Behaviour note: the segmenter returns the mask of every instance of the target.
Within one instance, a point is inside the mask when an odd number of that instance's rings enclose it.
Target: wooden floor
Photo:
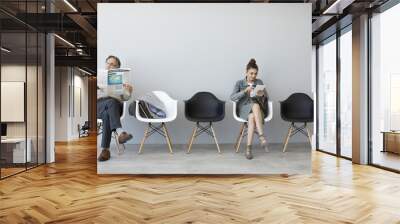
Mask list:
[[[400,170],[400,154],[397,154],[389,152],[383,152],[376,150],[373,155],[373,163],[379,165],[386,167],[388,167],[396,170]]]
[[[97,176],[96,171],[96,138],[86,138],[80,141],[57,145],[56,163],[40,167],[4,180],[0,181],[0,223],[158,223],[211,223],[215,224],[234,223],[370,223],[377,224],[400,223],[400,175],[368,166],[353,165],[348,161],[318,152],[313,153],[313,175],[275,176],[120,176]]]
[[[26,170],[24,166],[23,168],[1,168],[1,176],[2,178],[5,177],[21,172],[22,172]]]

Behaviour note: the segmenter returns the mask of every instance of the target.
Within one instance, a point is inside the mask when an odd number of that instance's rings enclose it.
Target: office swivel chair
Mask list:
[[[211,136],[214,140],[217,147],[218,152],[221,153],[221,151],[217,139],[213,126],[213,122],[217,122],[223,120],[225,116],[225,102],[218,99],[216,96],[209,92],[199,92],[192,96],[189,100],[185,101],[185,115],[188,120],[196,123],[196,124],[189,142],[187,153],[190,153],[193,142],[196,137],[203,133],[206,133]],[[202,126],[201,123],[208,123],[208,126]]]
[[[312,144],[310,132],[306,124],[313,122],[314,115],[313,106],[313,101],[307,94],[301,93],[294,93],[288,97],[285,101],[280,102],[281,104],[281,115],[282,119],[291,123],[284,143],[283,152],[285,152],[289,139],[296,134],[300,133],[308,137],[309,142],[312,149]],[[303,126],[296,126],[295,123],[303,123]]]
[[[85,121],[83,125],[81,126],[82,125],[78,124],[78,136],[79,138],[83,137],[87,137],[89,134],[90,125],[89,121]]]

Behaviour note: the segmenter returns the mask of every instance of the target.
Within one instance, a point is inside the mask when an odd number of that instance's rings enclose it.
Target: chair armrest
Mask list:
[[[233,107],[232,113],[233,111],[233,116],[237,121],[238,118],[236,110],[238,109],[236,109],[237,107],[237,102],[232,100],[231,100]]]
[[[264,121],[267,122],[271,120],[272,120],[273,116],[273,101],[270,101],[269,99],[268,104],[268,112],[269,112],[267,117],[265,117]]]
[[[136,118],[143,118],[140,116],[139,109],[139,101],[138,100],[134,100],[136,105],[135,108],[135,112]]]
[[[128,105],[127,101],[125,101],[123,102],[122,113],[120,117],[120,120],[123,120],[125,118],[126,114],[127,105]]]

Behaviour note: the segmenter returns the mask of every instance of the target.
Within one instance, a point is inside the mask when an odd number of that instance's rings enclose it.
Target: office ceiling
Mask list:
[[[367,10],[378,6],[389,0],[341,0],[336,3],[336,0],[229,0],[191,0],[187,1],[183,0],[47,0],[47,10],[46,7],[46,0],[37,0],[33,1],[19,0],[1,0],[0,5],[0,23],[2,32],[15,33],[28,28],[43,32],[55,32],[62,38],[56,38],[56,65],[67,65],[83,67],[93,72],[96,70],[96,55],[97,3],[203,3],[312,3],[313,17],[311,22],[313,25],[313,43],[317,42],[332,32],[332,28],[338,20],[347,17],[351,23],[351,17]],[[48,13],[50,8],[52,8],[52,13]],[[347,23],[342,23],[343,27]]]

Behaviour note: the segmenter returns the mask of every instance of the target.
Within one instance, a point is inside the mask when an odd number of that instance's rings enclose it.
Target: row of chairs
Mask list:
[[[209,134],[214,139],[218,152],[221,153],[215,131],[213,127],[213,123],[223,120],[225,116],[225,101],[221,101],[213,94],[209,92],[198,92],[188,100],[184,101],[185,105],[185,117],[190,121],[195,122],[195,126],[189,140],[187,153],[190,153],[194,139],[203,133]],[[306,123],[313,122],[313,100],[307,95],[303,93],[295,93],[285,100],[281,102],[281,116],[283,120],[290,122],[289,130],[284,143],[283,152],[285,152],[289,139],[297,133],[301,133],[307,136],[311,146],[311,135]],[[157,96],[165,105],[166,109],[166,118],[145,118],[140,115],[138,101],[136,101],[136,108],[135,115],[138,120],[148,124],[144,132],[144,136],[140,143],[138,152],[141,153],[145,142],[150,136],[156,133],[159,134],[165,138],[168,146],[169,152],[173,154],[171,139],[166,124],[175,120],[177,116],[177,107],[178,101],[172,98],[166,93],[162,91],[153,91],[153,94]],[[234,146],[236,152],[238,152],[243,138],[247,133],[247,121],[239,117],[237,114],[236,102],[233,102],[233,116],[235,120],[241,123],[240,131]],[[271,121],[273,114],[273,106],[272,101],[268,101],[269,114],[265,118],[265,122]],[[121,148],[117,141],[117,150],[120,155],[125,148],[124,144]],[[126,103],[125,101],[121,119],[125,118],[125,111]],[[303,123],[303,126],[296,126],[295,123]],[[117,136],[116,132],[113,136]]]

